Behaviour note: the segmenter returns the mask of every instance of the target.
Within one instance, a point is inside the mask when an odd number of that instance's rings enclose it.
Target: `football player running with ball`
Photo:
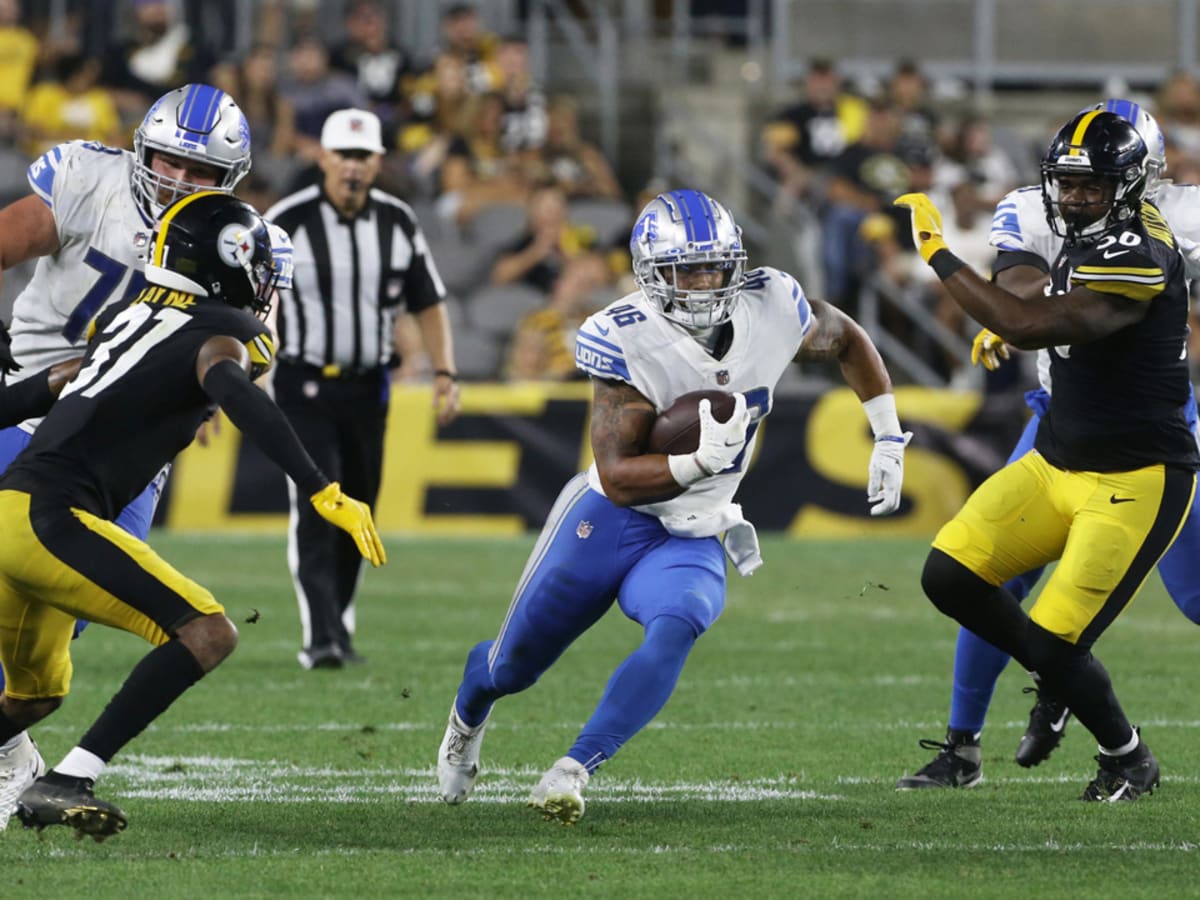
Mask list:
[[[903,195],[895,203],[910,208],[916,247],[967,314],[1023,349],[1049,348],[1053,389],[1032,450],[988,478],[936,537],[922,576],[922,587],[938,609],[1036,674],[1043,689],[1066,705],[1099,742],[1098,772],[1080,796],[1085,801],[1132,801],[1159,785],[1159,765],[1120,705],[1106,670],[1091,651],[1096,640],[1125,608],[1178,533],[1191,508],[1200,454],[1185,412],[1191,393],[1186,356],[1188,294],[1182,257],[1166,220],[1146,199],[1148,147],[1131,124],[1113,112],[1092,109],[1075,116],[1056,134],[1041,164],[1046,220],[1065,243],[1051,267],[1049,297],[1023,297],[984,280],[951,254],[942,237],[940,214],[924,194]],[[1060,561],[1027,615],[1004,583],[1056,560]]]
[[[733,499],[754,449],[757,427],[771,411],[774,386],[793,360],[837,360],[847,383],[862,401],[876,441],[867,472],[871,515],[892,514],[900,505],[904,449],[911,436],[901,430],[888,373],[869,336],[843,312],[806,295],[792,275],[766,267],[747,271],[740,230],[725,206],[700,191],[678,190],[658,195],[640,213],[631,240],[634,275],[640,290],[613,303],[584,322],[576,340],[576,365],[591,377],[594,402],[590,425],[594,465],[568,482],[557,500],[523,572],[498,636],[471,649],[438,754],[437,772],[442,799],[451,805],[466,802],[478,777],[482,739],[497,699],[530,688],[576,638],[595,624],[614,603],[645,630],[642,644],[613,672],[599,704],[572,745],[534,787],[529,803],[548,819],[574,824],[584,812],[583,792],[595,770],[656,716],[670,697],[691,648],[719,617],[725,602],[726,555],[743,576],[762,564],[755,532]],[[715,420],[707,400],[699,401],[700,440],[696,452],[667,455],[648,450],[654,419],[684,394],[715,387],[735,392],[734,412],[725,423]]]

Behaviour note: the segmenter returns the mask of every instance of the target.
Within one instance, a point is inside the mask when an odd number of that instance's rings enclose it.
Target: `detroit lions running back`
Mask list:
[[[471,649],[438,754],[439,791],[445,803],[461,804],[471,795],[479,770],[481,742],[496,699],[529,688],[569,646],[617,601],[623,613],[644,628],[644,641],[614,672],[599,704],[572,745],[534,787],[528,803],[548,819],[572,825],[584,812],[583,791],[597,768],[657,715],[672,693],[691,648],[721,615],[725,598],[726,556],[744,576],[762,564],[756,533],[733,500],[779,379],[792,360],[838,359],[846,381],[862,401],[876,440],[867,475],[871,515],[894,513],[900,504],[904,449],[910,437],[900,427],[889,376],[869,336],[844,313],[807,295],[789,273],[765,267],[748,271],[740,230],[726,207],[700,191],[678,190],[658,195],[641,212],[630,240],[637,291],[614,302],[582,324],[576,343],[576,365],[590,376],[595,397],[589,432],[596,462],[565,485],[526,565],[498,636]],[[694,453],[669,456],[647,452],[647,440],[656,416],[684,394],[705,387],[735,391],[736,407],[727,423],[715,422],[707,401],[700,401],[701,443]]]

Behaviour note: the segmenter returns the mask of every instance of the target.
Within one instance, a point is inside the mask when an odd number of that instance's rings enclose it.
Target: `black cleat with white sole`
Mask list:
[[[48,826],[62,825],[75,830],[77,838],[88,836],[99,842],[125,829],[128,820],[126,814],[115,805],[94,796],[92,780],[59,774],[51,770],[28,787],[17,801],[16,815],[26,828],[35,828],[39,831]]]
[[[1070,714],[1069,708],[1062,702],[1035,687],[1023,688],[1023,693],[1035,693],[1037,697],[1035,704],[1031,711],[1027,729],[1020,741],[1015,757],[1017,763],[1024,767],[1034,767],[1045,761],[1058,746],[1062,739]]]
[[[1150,795],[1160,783],[1160,769],[1154,756],[1146,744],[1140,743],[1133,751],[1118,757],[1101,754],[1095,758],[1099,765],[1097,776],[1086,788],[1080,799],[1086,802],[1116,802],[1133,801],[1144,795]]]

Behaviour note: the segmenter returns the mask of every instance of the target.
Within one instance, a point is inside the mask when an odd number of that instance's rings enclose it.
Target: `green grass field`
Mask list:
[[[1095,806],[1075,799],[1094,772],[1094,744],[1076,722],[1053,758],[1036,770],[1022,770],[1011,760],[1030,705],[1024,673],[1011,666],[1000,681],[984,746],[985,783],[971,791],[896,793],[895,779],[929,760],[915,742],[944,733],[955,628],[924,600],[917,580],[927,547],[923,542],[764,542],[765,567],[751,579],[732,578],[727,613],[698,645],[666,710],[591,781],[586,817],[573,829],[544,822],[523,804],[543,769],[566,751],[616,663],[639,641],[639,629],[614,610],[531,690],[499,703],[483,751],[484,774],[470,803],[450,808],[437,800],[432,766],[467,648],[496,632],[531,541],[388,541],[390,564],[366,576],[360,596],[359,645],[370,664],[337,672],[301,670],[295,660],[300,628],[280,539],[160,536],[152,541],[166,558],[216,592],[242,631],[239,650],[119,756],[99,787],[130,814],[129,830],[103,844],[75,841],[66,829],[0,831],[4,898],[436,897],[1061,897],[1196,897],[1200,815],[1200,755],[1194,678],[1200,634],[1176,612],[1155,577],[1097,647],[1129,711],[1160,759],[1164,781],[1156,795],[1131,805]],[[73,744],[146,647],[128,635],[94,627],[75,645],[75,689],[64,707],[35,733],[51,765]]]

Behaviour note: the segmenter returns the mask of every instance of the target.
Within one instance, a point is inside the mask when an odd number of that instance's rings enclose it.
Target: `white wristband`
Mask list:
[[[902,432],[898,417],[894,394],[890,393],[884,393],[868,400],[863,403],[863,407],[868,419],[874,435],[877,438],[883,435],[901,436]]]
[[[687,487],[710,475],[700,464],[694,453],[688,454],[667,455],[667,460],[672,476],[680,486]]]

